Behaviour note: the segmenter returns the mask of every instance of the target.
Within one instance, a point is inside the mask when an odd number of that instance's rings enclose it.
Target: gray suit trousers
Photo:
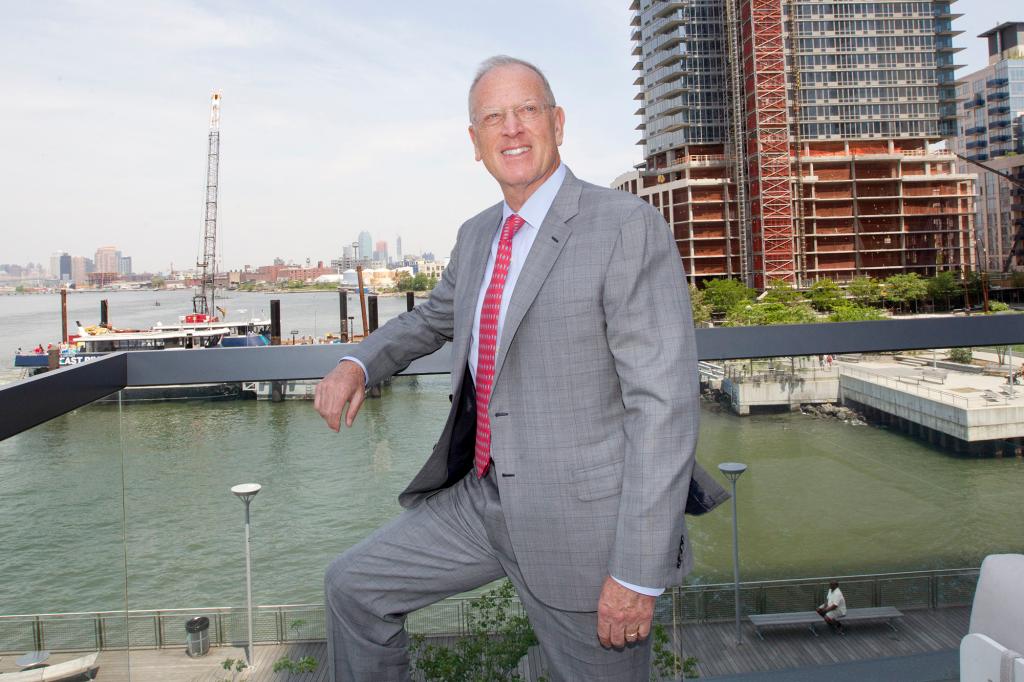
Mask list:
[[[582,680],[634,681],[649,680],[650,640],[619,650],[602,648],[597,638],[597,613],[564,611],[542,604],[524,583],[510,542],[492,469],[482,480],[471,471],[459,483],[434,495],[405,512],[338,557],[328,567],[325,578],[327,635],[332,678],[336,682],[362,681],[385,682],[410,680],[408,641],[403,625],[407,614],[442,599],[507,576],[515,586],[548,661],[547,679],[558,681]]]

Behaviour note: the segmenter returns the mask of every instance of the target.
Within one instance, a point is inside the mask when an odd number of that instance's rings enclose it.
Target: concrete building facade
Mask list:
[[[968,159],[983,163],[999,172],[1024,179],[1024,22],[1007,22],[979,35],[988,42],[989,62],[986,67],[957,80],[957,96],[961,103],[956,134],[948,139],[951,148]],[[976,225],[979,251],[978,260],[980,268],[991,271],[1024,268],[1024,254],[1020,242],[1024,226],[1024,190],[999,176],[960,160],[961,170],[979,173]]]
[[[614,181],[614,186],[641,196],[660,209],[673,230],[690,281],[732,276],[760,289],[776,278],[803,288],[821,277],[844,281],[863,274],[881,277],[910,271],[929,276],[939,269],[968,269],[972,265],[973,174],[959,172],[950,153],[933,147],[955,128],[957,110],[954,80],[953,14],[950,1],[833,3],[816,0],[634,0],[631,27],[634,49],[645,163]]]

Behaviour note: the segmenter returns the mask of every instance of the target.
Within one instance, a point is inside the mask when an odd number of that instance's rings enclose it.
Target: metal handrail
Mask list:
[[[15,652],[29,649],[59,651],[162,648],[184,646],[185,638],[184,624],[187,618],[205,614],[210,620],[210,640],[213,645],[239,644],[244,638],[245,607],[199,607],[0,616],[0,652]],[[812,610],[822,595],[821,589],[831,580],[839,580],[848,594],[847,601],[861,605],[889,605],[901,608],[937,608],[969,604],[980,568],[958,568],[917,571],[765,580],[740,583],[744,614],[773,612],[773,609]],[[734,619],[733,583],[711,583],[671,587],[658,601],[655,619],[659,622],[709,622]],[[325,640],[323,604],[284,604],[256,606],[254,641],[261,643],[288,643]],[[411,614],[406,629],[422,635],[468,635],[471,597],[451,597]],[[510,609],[522,609],[517,599],[509,602]],[[302,616],[301,626],[293,628],[296,616]]]
[[[971,397],[931,388],[927,386],[923,386],[919,383],[920,379],[913,377],[893,377],[869,372],[861,368],[844,367],[841,373],[879,385],[893,386],[909,392],[914,393],[923,398],[936,400],[935,402],[950,403],[956,406],[961,402],[968,408],[971,404]],[[937,399],[931,396],[938,396]]]

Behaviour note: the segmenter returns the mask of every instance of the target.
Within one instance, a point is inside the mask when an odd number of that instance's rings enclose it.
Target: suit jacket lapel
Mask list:
[[[508,307],[502,329],[495,366],[495,381],[500,374],[509,346],[526,313],[532,304],[572,231],[567,222],[578,213],[582,184],[566,168],[566,176],[537,235],[517,280]]]
[[[494,236],[500,225],[503,204],[499,203],[482,213],[471,228],[466,230],[466,235],[469,239],[466,247],[460,251],[459,272],[454,300],[456,325],[453,354],[453,382],[456,388],[461,387],[462,373],[466,367],[476,306]]]

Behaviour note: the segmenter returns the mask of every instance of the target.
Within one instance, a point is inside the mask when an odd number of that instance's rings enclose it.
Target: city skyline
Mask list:
[[[605,1],[587,4],[524,2],[516,11],[531,30],[496,32],[506,16],[471,3],[418,4],[350,9],[317,2],[301,12],[269,3],[238,5],[215,11],[194,3],[61,3],[13,8],[0,32],[0,54],[17,67],[0,74],[5,91],[15,94],[0,111],[0,142],[9,153],[0,180],[8,195],[0,205],[0,221],[20,238],[5,245],[5,262],[45,262],[54,250],[90,255],[100,243],[113,243],[132,255],[136,272],[192,267],[200,242],[209,91],[223,89],[221,184],[218,249],[223,270],[280,257],[297,262],[335,257],[363,229],[393,245],[393,235],[402,234],[406,251],[448,254],[461,222],[502,198],[492,179],[474,162],[467,134],[466,88],[479,61],[501,51],[530,59],[546,70],[568,117],[563,157],[579,176],[604,186],[643,159],[637,140],[628,3]],[[1008,0],[981,5],[959,1],[953,9],[966,15],[955,22],[960,77],[988,63],[984,41],[975,36],[1000,22],[1024,19]],[[582,47],[565,50],[564,37],[570,26]]]

